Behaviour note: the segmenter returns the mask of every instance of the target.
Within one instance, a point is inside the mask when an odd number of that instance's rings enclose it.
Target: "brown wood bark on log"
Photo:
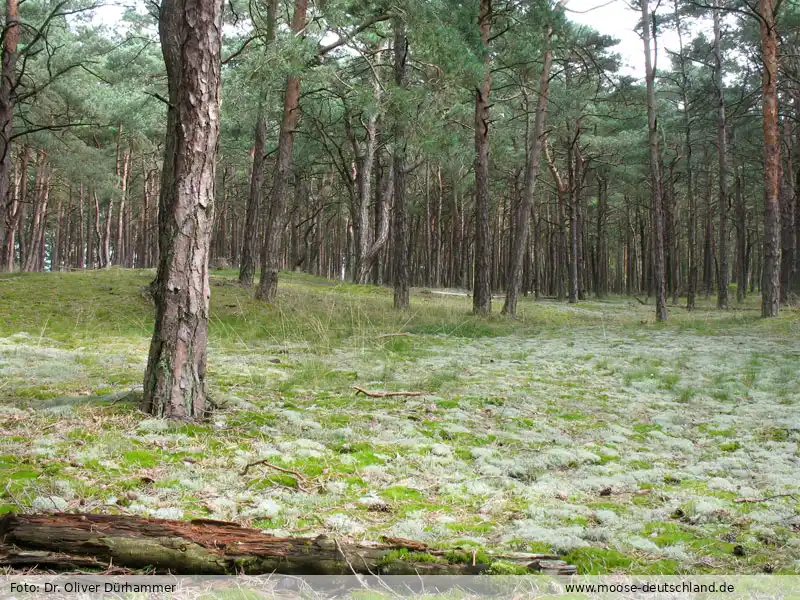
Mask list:
[[[208,278],[208,260],[214,203],[215,165],[219,133],[221,24],[222,4],[219,0],[163,0],[160,9],[159,32],[168,78],[169,104],[159,212],[159,258],[154,297],[156,305],[155,325],[143,385],[142,410],[153,415],[175,419],[198,418],[205,415],[206,403],[205,385],[210,288]]]
[[[762,105],[763,117],[762,121],[764,144],[764,200],[765,204],[762,277],[762,317],[778,317],[780,302],[780,266],[779,261],[780,247],[780,187],[779,183],[780,171],[780,144],[778,124],[778,100],[777,96],[778,56],[776,23],[774,11],[776,0],[760,0],[760,34],[764,69],[762,75]]]
[[[157,572],[179,575],[265,574],[322,575],[372,574],[411,575],[474,574],[488,571],[492,565],[488,563],[473,564],[472,552],[468,550],[444,552],[417,541],[386,537],[382,543],[352,543],[326,536],[289,538],[272,536],[259,530],[244,528],[234,523],[207,520],[181,521],[143,518],[131,516],[56,513],[49,515],[5,515],[0,522],[0,566],[72,569],[88,566],[100,569],[109,565],[134,569],[153,569]],[[530,571],[558,575],[574,574],[577,570],[554,554],[493,554],[490,559],[526,568]]]

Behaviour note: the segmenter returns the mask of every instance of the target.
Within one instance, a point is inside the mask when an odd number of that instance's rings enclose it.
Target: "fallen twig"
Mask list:
[[[296,471],[288,469],[275,465],[271,463],[265,459],[266,460],[261,460],[250,463],[247,464],[241,472],[240,475],[246,475],[248,471],[251,467],[262,465],[266,466],[271,468],[294,476],[298,479],[308,484],[308,481],[303,475]]]
[[[411,337],[412,334],[408,333],[389,333],[387,334],[383,334],[378,336],[378,339],[386,338],[401,337]]]
[[[408,396],[423,396],[428,394],[427,392],[417,391],[409,391],[387,392],[371,392],[357,386],[351,386],[351,388],[369,397],[385,397]]]
[[[796,494],[777,494],[775,495],[769,496],[761,498],[747,497],[734,499],[734,503],[759,503],[768,501],[774,499],[778,498],[787,497],[795,498]]]

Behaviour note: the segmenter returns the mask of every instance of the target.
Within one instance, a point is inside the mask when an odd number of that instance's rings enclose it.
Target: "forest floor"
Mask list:
[[[330,282],[303,275],[283,275],[279,303],[270,307],[257,304],[228,271],[213,273],[209,371],[211,397],[223,406],[206,423],[171,423],[146,416],[135,409],[152,328],[152,305],[141,293],[153,272],[113,270],[82,273],[3,275],[0,288],[0,512],[74,510],[181,518],[201,517],[230,520],[284,534],[331,533],[375,540],[383,533],[443,545],[560,552],[583,573],[800,573],[800,311],[784,310],[778,320],[760,320],[756,297],[738,310],[716,311],[708,298],[694,314],[671,306],[669,323],[655,324],[652,308],[624,298],[568,304],[524,299],[519,322],[470,316],[470,298],[415,290],[409,313],[394,313],[389,289]],[[374,391],[425,391],[425,397],[363,397],[351,385]],[[261,465],[244,470],[245,464],[264,459],[303,477]]]

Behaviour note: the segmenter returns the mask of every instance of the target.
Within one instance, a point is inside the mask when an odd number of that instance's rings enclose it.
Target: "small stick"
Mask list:
[[[409,337],[412,335],[409,333],[389,333],[387,334],[383,334],[378,336],[378,339],[386,338],[399,337]]]
[[[768,501],[773,499],[785,497],[789,497],[794,498],[796,494],[779,494],[760,498],[754,498],[750,497],[734,499],[734,503],[759,503]]]
[[[351,386],[351,388],[369,397],[385,397],[408,396],[423,396],[428,394],[427,392],[417,391],[409,391],[387,392],[371,392],[357,386]]]
[[[294,476],[300,480],[307,483],[308,481],[303,475],[296,471],[284,468],[273,464],[266,460],[261,460],[250,463],[249,462],[241,472],[240,475],[246,475],[249,469],[254,466],[263,465],[267,466],[271,468]]]

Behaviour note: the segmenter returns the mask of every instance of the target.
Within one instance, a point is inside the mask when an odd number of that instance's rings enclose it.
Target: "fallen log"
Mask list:
[[[352,543],[325,536],[298,538],[275,537],[256,529],[244,528],[235,523],[205,520],[186,521],[141,518],[136,516],[56,513],[52,514],[16,515],[10,514],[0,519],[0,567],[75,570],[89,567],[102,570],[112,564],[118,568],[145,569],[150,572],[189,575],[259,574],[316,575],[379,574],[388,575],[451,575],[499,572],[534,572],[558,575],[575,574],[575,568],[552,554],[516,554],[487,556],[468,549],[436,550],[423,543],[395,538],[385,538],[383,543]]]

